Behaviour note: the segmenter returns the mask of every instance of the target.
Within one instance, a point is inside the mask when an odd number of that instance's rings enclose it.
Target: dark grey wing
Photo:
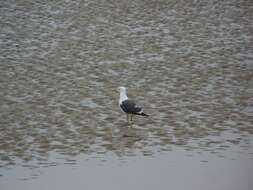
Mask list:
[[[136,114],[142,111],[142,108],[138,106],[137,105],[133,100],[125,100],[125,102],[124,100],[120,106],[124,112],[134,114]]]

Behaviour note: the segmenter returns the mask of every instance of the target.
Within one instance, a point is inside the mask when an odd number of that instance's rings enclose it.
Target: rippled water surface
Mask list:
[[[0,173],[0,189],[7,189],[70,189],[96,188],[115,189],[161,189],[186,189],[236,189],[249,190],[253,188],[253,61],[253,2],[249,0],[202,0],[167,0],[151,1],[143,0],[125,1],[121,0],[35,1],[20,1],[8,0],[0,2]],[[119,94],[116,90],[118,86],[127,86],[128,95],[138,101],[151,116],[148,118],[134,117],[134,125],[130,128],[123,113],[119,110],[118,103]],[[55,177],[59,181],[58,185],[52,185]],[[212,180],[221,180],[215,186]],[[176,183],[179,178],[182,182]]]

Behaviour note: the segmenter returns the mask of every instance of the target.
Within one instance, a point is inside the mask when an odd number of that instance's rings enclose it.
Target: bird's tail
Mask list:
[[[149,117],[149,115],[144,113],[145,112],[140,113],[141,116]]]

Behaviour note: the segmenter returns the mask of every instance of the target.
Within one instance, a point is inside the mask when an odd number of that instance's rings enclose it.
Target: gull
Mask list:
[[[127,119],[128,123],[130,118],[130,124],[133,120],[133,115],[137,115],[144,116],[148,117],[149,115],[144,113],[142,108],[135,103],[135,101],[128,99],[127,95],[126,94],[126,88],[121,86],[122,87],[118,87],[118,89],[120,93],[119,101],[119,105],[122,111],[126,113],[127,117]]]

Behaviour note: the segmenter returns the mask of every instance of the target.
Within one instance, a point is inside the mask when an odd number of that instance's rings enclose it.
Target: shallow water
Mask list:
[[[85,184],[76,181],[82,180],[77,176],[86,176],[88,187],[93,188],[126,189],[132,188],[122,179],[129,178],[129,183],[140,189],[164,188],[187,189],[252,189],[253,133],[253,23],[253,2],[240,0],[168,1],[93,1],[22,1],[18,2],[9,0],[0,2],[0,164],[0,189],[46,189],[41,183],[53,184],[52,179],[55,174],[61,183],[55,186],[56,189],[69,189],[62,179],[66,179],[74,189],[82,189]],[[125,116],[118,108],[119,93],[115,90],[119,86],[127,86],[129,96],[137,100],[151,116],[147,118],[134,117],[134,126],[130,129]],[[159,177],[160,173],[175,181],[182,176],[186,183],[168,183],[168,179]],[[134,180],[138,175],[142,176],[138,182]],[[221,181],[214,185],[211,179]],[[100,187],[95,181],[103,181]],[[119,175],[114,181],[109,180]],[[174,166],[166,163],[172,161]],[[202,186],[197,185],[201,180]],[[213,170],[217,166],[221,169]]]

